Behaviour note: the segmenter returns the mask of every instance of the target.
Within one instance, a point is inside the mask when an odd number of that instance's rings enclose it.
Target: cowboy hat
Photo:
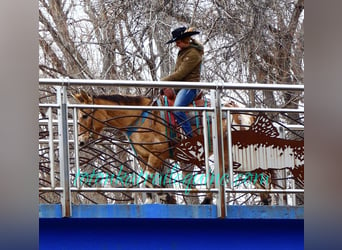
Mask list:
[[[172,31],[172,39],[165,43],[168,44],[174,42],[180,39],[201,33],[197,31],[194,31],[194,28],[188,28],[188,29],[185,27],[180,27]]]

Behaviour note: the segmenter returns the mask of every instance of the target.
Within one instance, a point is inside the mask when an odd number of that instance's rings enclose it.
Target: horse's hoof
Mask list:
[[[146,198],[145,203],[146,204],[152,204],[153,202],[154,201],[150,198]]]
[[[174,196],[172,196],[168,194],[167,193],[165,201],[167,205],[168,204],[177,204],[177,202]]]
[[[207,197],[205,197],[201,204],[204,205],[211,204],[211,199]]]
[[[177,202],[175,198],[170,196],[171,197],[167,200],[167,204],[177,204]]]
[[[263,205],[270,205],[270,203],[268,199],[264,199],[261,201]]]

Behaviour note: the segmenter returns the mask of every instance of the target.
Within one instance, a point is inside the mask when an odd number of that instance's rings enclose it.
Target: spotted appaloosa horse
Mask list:
[[[233,114],[232,117],[232,125],[238,130],[248,130],[250,125],[254,122],[255,118],[253,115],[245,114]],[[233,101],[231,101],[223,105],[226,107],[233,107],[240,108],[242,107]]]

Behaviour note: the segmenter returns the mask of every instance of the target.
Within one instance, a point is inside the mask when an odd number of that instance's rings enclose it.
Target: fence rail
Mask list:
[[[271,84],[249,83],[227,83],[219,82],[213,83],[201,82],[199,85],[198,82],[188,82],[166,81],[157,82],[155,81],[141,81],[119,80],[103,80],[81,79],[74,79],[64,78],[58,79],[44,78],[39,79],[39,84],[45,85],[56,86],[87,86],[110,87],[126,87],[157,88],[171,87],[178,88],[184,88],[185,85],[187,88],[202,89],[225,90],[229,89],[250,90],[277,90],[300,91],[304,91],[304,85],[284,84]]]
[[[48,119],[45,118],[40,121],[41,125],[48,125],[48,130],[50,135],[47,139],[40,139],[40,147],[44,148],[43,145],[48,143],[50,150],[49,154],[50,170],[50,187],[39,187],[39,192],[55,192],[62,193],[61,203],[63,216],[68,217],[72,215],[71,206],[71,192],[156,192],[161,193],[165,192],[178,193],[207,193],[211,192],[217,194],[217,209],[219,217],[226,217],[226,196],[235,193],[282,193],[291,194],[304,193],[304,189],[276,189],[272,188],[268,189],[253,188],[236,189],[233,184],[234,171],[233,166],[231,125],[230,119],[227,119],[228,135],[227,134],[229,159],[229,184],[227,188],[225,185],[216,185],[214,189],[208,187],[199,189],[179,188],[124,188],[92,187],[81,187],[78,179],[76,187],[71,187],[70,158],[70,152],[69,148],[72,144],[75,160],[76,174],[80,171],[78,150],[77,109],[115,109],[140,110],[144,109],[155,110],[164,110],[169,111],[176,110],[206,112],[212,113],[213,124],[219,124],[216,126],[212,126],[214,135],[213,143],[214,147],[214,158],[216,163],[214,169],[217,176],[224,176],[223,148],[218,145],[223,145],[221,132],[222,128],[221,120],[222,114],[226,112],[226,117],[230,117],[231,112],[265,112],[288,113],[304,113],[304,109],[258,108],[222,107],[220,102],[221,92],[228,89],[253,90],[292,91],[304,92],[304,85],[264,84],[247,83],[243,84],[233,83],[208,83],[162,82],[140,81],[100,80],[66,79],[39,79],[39,85],[56,86],[57,90],[57,99],[56,103],[40,103],[38,107],[48,109]],[[156,88],[167,87],[177,88],[182,87],[207,89],[211,89],[211,101],[214,105],[211,107],[172,107],[130,106],[112,105],[72,104],[67,101],[67,91],[69,86],[124,87],[152,87]],[[56,142],[58,142],[60,177],[60,186],[56,186],[55,179],[54,154],[51,152],[55,147]],[[53,131],[53,126],[58,126],[58,138],[54,140]],[[58,110],[57,119],[53,118],[51,111],[53,108]],[[67,114],[71,109],[72,119]],[[208,147],[208,143],[205,143],[205,147]],[[205,152],[208,152],[208,148],[205,148]],[[206,164],[206,172],[209,168]],[[72,139],[68,139],[71,135]]]

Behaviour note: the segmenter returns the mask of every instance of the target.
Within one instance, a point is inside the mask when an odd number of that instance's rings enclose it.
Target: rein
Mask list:
[[[132,125],[127,128],[127,132],[126,132],[128,139],[132,134],[133,133],[141,126],[139,125],[142,125],[145,121],[148,116],[149,116],[149,112],[145,110],[145,111],[141,112],[143,113],[138,117],[137,118],[134,123],[132,127]],[[151,101],[150,105],[152,105],[154,102],[155,101]],[[138,122],[141,118],[141,122],[139,124]]]
[[[146,119],[149,115],[148,111],[143,111],[143,114],[142,112],[141,117],[138,117],[134,123],[134,125],[127,128],[127,132],[126,133],[129,138],[132,134],[133,133],[141,126],[138,125],[142,125],[144,123]],[[139,124],[138,122],[141,118],[141,122]]]
[[[135,155],[138,156],[138,155],[135,149],[134,145],[131,140],[130,137],[140,126],[138,125],[142,125],[145,121],[148,116],[149,116],[149,112],[145,110],[145,111],[142,112],[141,117],[139,117],[135,120],[134,125],[135,126],[129,126],[126,133],[128,140]],[[139,124],[138,122],[141,118],[141,122]]]

